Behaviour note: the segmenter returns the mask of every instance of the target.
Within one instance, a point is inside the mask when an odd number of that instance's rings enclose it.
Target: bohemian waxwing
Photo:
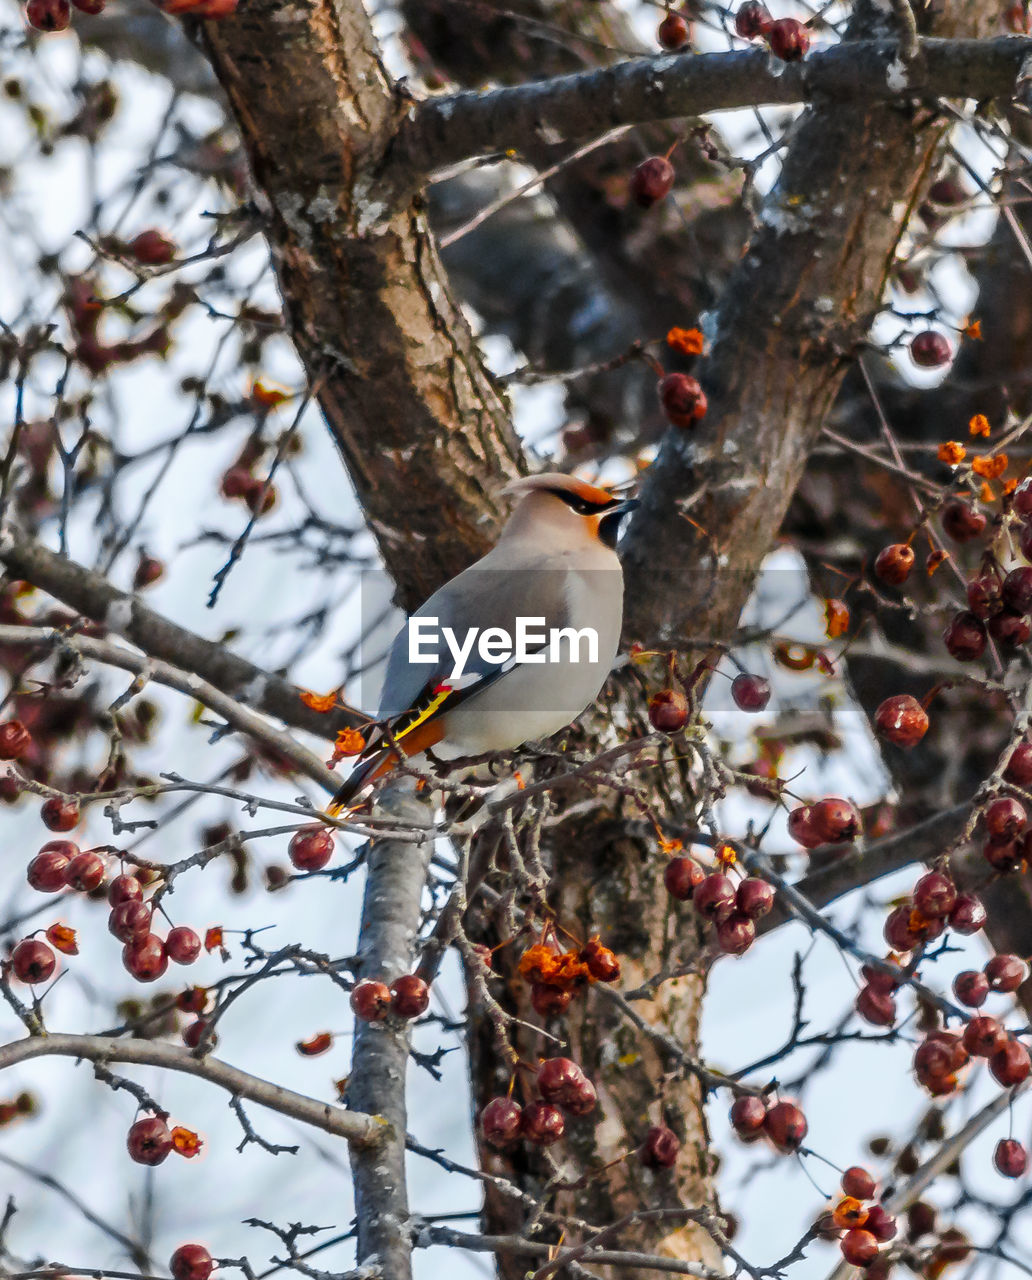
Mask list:
[[[492,551],[434,593],[399,632],[390,649],[378,714],[379,726],[327,810],[332,816],[351,804],[376,780],[398,762],[397,748],[408,759],[430,750],[442,760],[510,749],[553,734],[573,721],[598,695],[616,659],[622,624],[624,578],[615,548],[621,517],[638,504],[561,473],[545,473],[511,482],[503,491],[520,499]],[[529,621],[525,662],[508,653],[503,641],[483,653],[478,642],[485,628],[502,628],[507,637],[518,638],[520,618]],[[455,657],[444,634],[447,627],[457,643],[471,646],[458,678]],[[549,642],[560,627],[583,634],[575,641],[563,634],[554,649]],[[413,625],[418,634],[416,655],[425,660],[413,662]],[[593,650],[589,630],[598,638]]]

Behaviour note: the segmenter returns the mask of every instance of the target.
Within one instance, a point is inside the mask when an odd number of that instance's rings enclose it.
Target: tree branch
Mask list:
[[[0,1047],[0,1070],[38,1057],[63,1056],[100,1063],[116,1062],[155,1066],[192,1075],[227,1090],[230,1094],[250,1101],[345,1139],[357,1149],[374,1149],[382,1145],[389,1135],[389,1123],[381,1116],[364,1114],[315,1100],[250,1074],[210,1056],[199,1057],[168,1044],[155,1041],[57,1033],[29,1037]]]

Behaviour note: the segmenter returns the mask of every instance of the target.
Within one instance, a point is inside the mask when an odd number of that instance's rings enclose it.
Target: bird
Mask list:
[[[500,492],[518,500],[493,549],[436,591],[407,621],[392,642],[374,730],[350,774],[326,808],[330,817],[360,807],[373,783],[400,764],[430,750],[440,761],[509,750],[552,735],[572,722],[596,699],[616,659],[623,625],[623,575],[616,549],[621,520],[640,503],[566,474],[549,472],[516,479]],[[521,619],[530,620],[523,659],[500,643],[477,643],[489,629],[518,640]],[[468,650],[461,671],[447,643],[426,654],[433,635],[444,636],[446,627]],[[581,634],[575,649],[566,628]],[[598,637],[593,650],[587,632]]]

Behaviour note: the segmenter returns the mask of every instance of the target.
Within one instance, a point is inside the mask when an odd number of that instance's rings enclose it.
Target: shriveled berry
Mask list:
[[[986,920],[986,914],[985,907],[975,895],[967,893],[962,893],[958,895],[957,901],[949,916],[949,924],[958,933],[965,935],[970,935],[979,931],[984,927]]]
[[[892,695],[882,701],[875,712],[875,724],[878,734],[895,745],[905,749],[911,748],[925,736],[929,726],[929,718],[918,700],[909,694]]]
[[[191,964],[199,957],[202,947],[201,939],[195,930],[187,926],[177,926],[170,930],[165,940],[165,945],[169,958],[174,962],[181,965]]]
[[[842,1174],[841,1185],[844,1194],[863,1200],[873,1199],[876,1189],[876,1180],[866,1169],[860,1166],[851,1166]]]
[[[1032,1066],[1028,1052],[1020,1042],[1009,1038],[996,1048],[989,1056],[988,1060],[990,1072],[1000,1085],[1006,1087],[1016,1086],[1026,1079]]]
[[[853,842],[861,831],[861,821],[859,811],[850,801],[839,797],[828,797],[815,802],[810,808],[809,826],[816,837],[823,843],[836,844]]]
[[[503,1149],[516,1141],[521,1135],[522,1108],[510,1098],[498,1097],[489,1101],[482,1110],[480,1118],[480,1130],[486,1142],[497,1149]]]
[[[863,1228],[868,1231],[881,1243],[885,1243],[895,1238],[898,1228],[896,1219],[880,1203],[870,1206]]]
[[[989,635],[1002,646],[1013,649],[1025,645],[1032,636],[1032,618],[1026,613],[1018,613],[1008,609],[1004,609],[989,619],[987,626]]]
[[[676,372],[668,374],[660,380],[657,390],[664,413],[673,426],[688,428],[705,415],[708,405],[706,396],[698,380],[688,374]]]
[[[733,884],[728,877],[717,871],[706,876],[694,890],[693,903],[697,911],[706,918],[718,922],[726,919],[734,912],[735,902],[735,892]]]
[[[549,1146],[560,1140],[565,1132],[565,1120],[561,1111],[555,1106],[549,1103],[535,1103],[530,1104],[523,1109],[521,1128],[522,1135],[530,1143],[540,1146]]]
[[[675,175],[674,167],[667,158],[658,155],[649,157],[640,163],[632,175],[630,182],[630,193],[633,200],[642,208],[649,208],[669,194],[673,186]]]
[[[428,1008],[430,998],[428,984],[416,974],[407,974],[399,977],[390,984],[390,990],[392,994],[391,1007],[392,1012],[402,1018],[412,1018],[420,1016]]]
[[[801,22],[794,18],[783,18],[773,22],[765,34],[772,53],[782,61],[791,62],[801,60],[809,50],[811,38],[809,29]]]
[[[860,1017],[872,1025],[879,1026],[891,1026],[896,1020],[896,1004],[892,994],[865,985],[860,990],[855,1001],[855,1008]]]
[[[21,982],[32,985],[44,982],[52,976],[56,966],[56,957],[52,949],[40,939],[24,939],[15,946],[11,956],[11,963],[14,974]]]
[[[654,695],[650,700],[648,710],[650,722],[654,728],[662,732],[673,733],[683,729],[688,720],[689,704],[684,694],[675,689],[665,689]]]
[[[129,973],[140,982],[152,982],[164,975],[168,967],[168,956],[163,940],[152,932],[129,941],[123,948],[122,957],[124,966]]]
[[[740,6],[735,15],[735,28],[737,35],[745,39],[753,39],[766,35],[773,22],[771,15],[766,6],[758,0],[746,0]]]
[[[952,985],[954,994],[960,1003],[972,1008],[978,1008],[984,1003],[988,996],[990,988],[990,983],[983,972],[971,970],[967,970],[960,973],[955,977]]]
[[[689,25],[682,15],[670,12],[659,25],[657,32],[658,43],[665,49],[672,51],[681,48],[688,43],[690,32]]]
[[[984,973],[991,990],[995,992],[1011,993],[1017,990],[1028,976],[1028,966],[1018,956],[1006,953],[1000,953],[990,958],[984,967]]]
[[[790,1153],[799,1149],[807,1134],[808,1127],[804,1114],[797,1105],[789,1101],[779,1101],[767,1111],[764,1122],[764,1130],[776,1148],[783,1153]]]
[[[721,951],[727,954],[740,955],[749,949],[756,937],[756,928],[752,919],[736,910],[731,915],[717,923],[716,942]]]
[[[994,1166],[1001,1175],[1010,1178],[1019,1178],[1024,1175],[1028,1167],[1028,1154],[1025,1148],[1018,1140],[1011,1138],[999,1140],[994,1151],[993,1161]]]
[[[731,683],[731,696],[737,706],[742,710],[748,712],[759,712],[767,707],[771,694],[770,682],[765,678],[755,675],[741,673]]]
[[[981,619],[985,620],[1000,612],[1004,606],[1001,581],[994,573],[987,573],[971,580],[967,587],[967,597],[969,610]]]
[[[1015,746],[1009,758],[1003,775],[1006,780],[1025,788],[1032,784],[1032,743],[1023,740]]]
[[[644,1140],[638,1150],[638,1157],[641,1164],[649,1168],[672,1168],[676,1163],[681,1144],[676,1135],[665,1125],[656,1125],[649,1128]]]
[[[965,1048],[972,1056],[987,1057],[1005,1040],[1006,1034],[996,1019],[984,1014],[971,1019],[966,1026],[962,1038]]]
[[[891,974],[870,964],[864,964],[861,968],[861,974],[866,984],[873,990],[881,993],[892,994],[898,989],[899,983]]]
[[[21,721],[14,719],[0,724],[0,760],[16,760],[32,745],[32,739],[29,731]]]
[[[566,1011],[572,1001],[573,991],[535,982],[531,984],[531,1003],[534,1010],[542,1017],[556,1016]]]
[[[881,581],[891,585],[901,585],[909,577],[915,562],[915,553],[909,545],[904,543],[888,544],[879,553],[874,562],[874,573]]]
[[[294,834],[289,844],[288,853],[291,862],[297,869],[310,872],[320,870],[331,860],[334,849],[334,838],[330,829],[317,823],[303,828]]]
[[[940,872],[933,871],[927,873],[918,880],[914,887],[913,896],[914,905],[923,916],[934,918],[947,917],[956,905],[958,895],[956,887],[950,877]]]
[[[379,1022],[386,1018],[391,1006],[391,993],[386,984],[372,979],[364,979],[355,984],[350,996],[350,1005],[356,1017],[363,1022]]]
[[[169,1268],[174,1280],[208,1280],[215,1268],[215,1264],[211,1254],[203,1245],[195,1243],[187,1243],[176,1249],[169,1262]]]
[[[1020,870],[1024,860],[1024,852],[1023,843],[1006,837],[1001,838],[991,837],[984,845],[982,851],[984,859],[996,870],[1004,874]]]
[[[1032,568],[1023,565],[1008,572],[1003,581],[1001,589],[1002,599],[1005,606],[1018,614],[1027,614],[1032,608]]]
[[[730,1122],[738,1136],[748,1139],[756,1136],[763,1130],[767,1107],[762,1098],[752,1095],[740,1095],[733,1103],[729,1112]]]
[[[983,655],[987,644],[987,631],[982,621],[969,611],[962,611],[953,616],[943,633],[943,638],[946,649],[954,659],[962,662],[975,661]]]
[[[586,1077],[581,1067],[571,1059],[564,1057],[547,1059],[539,1065],[537,1076],[537,1085],[543,1099],[560,1106],[565,1106],[568,1099],[576,1096],[586,1081]]]
[[[905,904],[894,908],[887,918],[883,932],[886,943],[895,951],[904,952],[911,951],[921,943],[921,937],[911,927],[912,908]]]
[[[1032,479],[1027,478],[1021,482],[1014,491],[1011,497],[1012,509],[1021,516],[1026,517],[1032,515]]]
[[[740,882],[736,891],[736,907],[739,912],[753,920],[759,919],[767,915],[774,906],[775,892],[772,886],[764,880],[757,877],[750,877]]]
[[[173,1147],[172,1136],[165,1121],[157,1116],[147,1116],[138,1120],[130,1127],[127,1137],[127,1147],[130,1157],[137,1163],[154,1166],[164,1162]]]
[[[677,856],[669,860],[664,871],[664,884],[669,894],[678,900],[685,901],[692,899],[695,888],[705,879],[705,873],[695,860],[686,856]]]
[[[115,907],[127,902],[136,902],[142,900],[143,892],[143,887],[140,881],[135,875],[122,874],[113,878],[108,887],[108,901],[110,906]]]
[[[970,541],[980,536],[984,532],[987,522],[985,514],[976,510],[960,500],[952,500],[945,504],[941,513],[942,526],[945,533],[953,540],[962,543]]]
[[[124,943],[129,943],[139,938],[145,937],[150,931],[152,916],[151,909],[141,901],[128,901],[120,904],[112,909],[109,916],[108,927],[110,933]]]
[[[90,851],[84,851],[75,855],[69,862],[65,871],[65,880],[68,887],[83,892],[91,892],[100,886],[104,878],[105,866],[103,858],[97,853]]]
[[[597,981],[608,983],[615,982],[620,976],[621,970],[620,961],[611,949],[603,945],[598,937],[589,939],[580,952],[580,957],[587,966],[592,977]]]
[[[66,30],[71,22],[71,10],[69,0],[28,0],[25,11],[27,23],[37,30],[48,33]]]
[[[948,363],[951,358],[951,346],[945,335],[936,330],[929,329],[916,334],[911,340],[909,348],[911,357],[916,365],[923,368],[938,368]]]
[[[40,816],[45,826],[49,829],[56,832],[64,832],[72,830],[78,823],[80,819],[80,809],[77,801],[58,797],[51,797],[45,801],[41,807]]]

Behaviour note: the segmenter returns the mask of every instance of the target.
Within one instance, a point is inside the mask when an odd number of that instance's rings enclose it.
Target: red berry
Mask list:
[[[56,841],[45,847],[30,861],[27,870],[27,877],[29,885],[38,891],[50,893],[57,892],[66,887],[65,874],[71,858],[79,850],[70,842]],[[66,845],[70,853],[56,847],[60,845]]]
[[[943,632],[943,638],[947,651],[956,659],[963,662],[974,661],[981,657],[987,645],[987,635],[986,628],[982,621],[969,611],[961,611],[954,616]]]
[[[695,888],[705,879],[705,873],[695,860],[686,856],[678,856],[669,860],[664,871],[664,884],[669,894],[678,900],[685,901],[692,899]]]
[[[896,1005],[892,993],[878,991],[868,985],[860,989],[855,1002],[855,1010],[865,1021],[876,1026],[891,1026],[896,1020]]]
[[[139,591],[159,580],[164,575],[164,566],[161,561],[149,555],[141,554],[134,571],[133,584],[134,590]]]
[[[851,1166],[844,1173],[841,1180],[842,1189],[845,1195],[854,1197],[860,1200],[868,1200],[874,1197],[877,1185],[875,1179],[867,1170],[860,1166]]]
[[[926,874],[919,879],[914,888],[913,895],[914,905],[922,916],[934,918],[947,917],[954,908],[958,897],[956,886],[948,876],[940,872],[933,871]]]
[[[1010,609],[1019,614],[1025,614],[1032,610],[1032,568],[1024,566],[1012,570],[1004,577],[1001,590],[1003,603]]]
[[[564,1109],[568,1114],[580,1117],[590,1114],[595,1108],[597,1104],[597,1094],[593,1084],[585,1078],[577,1090],[573,1093],[563,1105]]]
[[[987,522],[986,516],[958,499],[945,503],[942,510],[941,519],[944,532],[955,541],[964,543],[978,537],[984,532]]]
[[[893,994],[898,988],[899,984],[895,978],[890,974],[869,964],[864,964],[861,969],[861,974],[867,984],[871,989],[880,993]]]
[[[716,932],[716,941],[719,948],[724,954],[740,955],[749,949],[756,937],[756,928],[752,919],[742,913],[735,911],[727,918],[718,922]]]
[[[89,851],[84,851],[75,855],[68,863],[65,873],[65,880],[68,887],[83,892],[91,892],[100,886],[103,880],[105,871],[105,862],[99,854]]]
[[[1015,955],[1004,953],[993,956],[984,967],[984,973],[990,988],[995,992],[1011,993],[1017,990],[1028,976],[1028,968],[1024,961]]]
[[[812,821],[812,805],[802,805],[791,811],[788,816],[788,832],[793,839],[807,849],[817,848],[821,843],[820,837],[813,828]]]
[[[920,944],[921,938],[911,927],[912,908],[907,903],[895,908],[887,917],[883,932],[886,943],[895,951],[904,952],[910,951]]]
[[[861,821],[859,812],[851,802],[839,797],[828,797],[815,802],[810,808],[809,826],[814,835],[823,843],[836,844],[853,842],[861,831]]]
[[[987,1057],[1007,1038],[998,1021],[992,1017],[981,1015],[972,1018],[965,1028],[962,1039],[965,1048],[972,1056]]]
[[[316,824],[312,824],[301,829],[293,835],[288,850],[290,861],[298,869],[304,871],[319,871],[331,860],[334,849],[334,840],[332,832],[329,828]]]
[[[620,962],[611,949],[603,945],[599,938],[591,938],[581,950],[580,957],[587,965],[592,977],[597,981],[608,983],[614,982],[620,977],[621,969]]]
[[[1003,775],[1005,779],[1019,786],[1027,788],[1032,782],[1032,743],[1022,739],[1015,747],[1011,753]]]
[[[985,825],[991,836],[1002,839],[1012,839],[1024,831],[1027,821],[1027,814],[1020,802],[1010,797],[1000,797],[991,803],[984,813]]]
[[[909,349],[911,357],[916,365],[923,368],[938,368],[948,363],[951,358],[951,348],[948,339],[939,331],[930,329],[916,334],[911,340]]]
[[[357,1019],[366,1022],[379,1022],[385,1020],[391,1007],[391,991],[384,983],[370,979],[363,979],[356,984],[350,995],[350,1005]]]
[[[687,22],[680,14],[668,13],[658,27],[657,35],[658,43],[667,50],[675,50],[684,46],[689,40],[690,30]]]
[[[908,1236],[911,1241],[915,1241],[926,1235],[935,1234],[937,1216],[935,1207],[923,1201],[917,1201],[907,1209],[908,1227]]]
[[[950,913],[949,920],[950,926],[958,933],[965,935],[974,934],[983,928],[986,920],[986,911],[980,900],[973,894],[963,893],[958,896],[956,904]]]
[[[122,957],[124,966],[129,973],[140,982],[152,982],[163,976],[168,967],[168,955],[163,941],[156,934],[148,933],[129,942],[123,947]]]
[[[655,694],[650,701],[648,711],[650,721],[654,728],[662,732],[673,733],[683,729],[689,717],[689,704],[683,693],[672,689],[667,689]]]
[[[983,847],[982,852],[985,859],[994,869],[1002,873],[1008,873],[1020,870],[1024,859],[1023,844],[1009,838],[990,838]]]
[[[134,875],[122,874],[113,878],[108,887],[108,901],[112,908],[128,902],[142,901],[143,887],[138,879]]]
[[[766,6],[758,0],[746,0],[740,6],[735,16],[735,29],[737,34],[744,39],[752,39],[766,35],[772,26],[773,20]]]
[[[72,830],[78,823],[80,819],[80,809],[77,801],[69,800],[59,797],[51,797],[45,801],[41,808],[41,818],[45,826],[49,829],[56,832],[64,832]]]
[[[569,1058],[559,1057],[546,1060],[539,1065],[537,1076],[537,1085],[542,1097],[546,1101],[564,1107],[570,1097],[575,1098],[587,1081],[583,1071],[579,1065]]]
[[[210,1025],[210,1020],[202,1018],[198,1018],[187,1026],[182,1033],[182,1038],[185,1045],[190,1048],[197,1048]],[[218,1036],[213,1032],[208,1037],[207,1043],[213,1048],[218,1044]]]
[[[138,1120],[131,1126],[127,1136],[127,1146],[130,1157],[137,1163],[154,1166],[163,1162],[173,1148],[172,1136],[164,1120],[156,1116],[147,1116]]]
[[[1012,1138],[1007,1138],[999,1141],[994,1151],[993,1162],[998,1172],[1005,1177],[1012,1178],[1020,1178],[1026,1172],[1028,1165],[1028,1155],[1026,1150],[1020,1142]]]
[[[985,620],[1000,612],[1003,607],[1002,584],[999,578],[993,573],[987,573],[973,579],[967,585],[967,595],[969,610],[981,619]]]
[[[697,911],[706,918],[718,922],[725,920],[733,913],[735,905],[735,892],[733,884],[728,877],[717,871],[704,877],[694,891],[693,903]]]
[[[220,486],[220,490],[223,496],[230,499],[244,497],[253,490],[255,479],[247,468],[239,465],[229,468],[223,475]]]
[[[674,372],[666,375],[658,384],[658,394],[665,414],[672,425],[682,428],[688,428],[705,415],[708,405],[706,396],[698,380],[687,374]]]
[[[962,972],[956,976],[952,984],[954,993],[959,1002],[968,1007],[975,1008],[980,1007],[988,997],[990,986],[989,982],[984,973],[972,970]]]
[[[924,737],[929,727],[929,718],[920,703],[911,695],[902,694],[892,696],[882,701],[875,712],[875,727],[880,736],[905,750],[911,748]]]
[[[531,985],[531,1003],[534,1010],[543,1017],[556,1016],[566,1011],[572,1001],[573,995],[572,990],[566,990],[536,982]]]
[[[1026,522],[1021,529],[1019,541],[1019,545],[1022,555],[1027,559],[1032,560],[1032,523]]]
[[[810,31],[803,23],[793,18],[783,18],[773,22],[766,33],[771,52],[778,58],[787,62],[797,61],[803,58],[809,49],[811,41]]]
[[[840,1249],[845,1260],[852,1265],[865,1268],[878,1256],[879,1249],[876,1237],[866,1229],[860,1228],[853,1228],[845,1233],[840,1243]]]
[[[1000,1085],[1010,1087],[1019,1084],[1026,1079],[1032,1067],[1028,1052],[1022,1044],[1013,1039],[1007,1039],[991,1053],[988,1060],[990,1072]]]
[[[649,1128],[644,1140],[638,1150],[638,1159],[643,1166],[656,1169],[663,1168],[672,1168],[676,1163],[681,1144],[678,1138],[667,1126],[656,1125]]]
[[[893,585],[901,585],[908,578],[915,561],[915,554],[911,547],[903,542],[885,546],[879,553],[874,562],[874,573],[883,582]]]
[[[0,760],[14,760],[20,757],[32,744],[31,735],[22,722],[15,719],[0,724]]]
[[[736,891],[736,905],[738,912],[753,920],[759,919],[767,915],[773,907],[775,898],[775,890],[766,881],[756,877],[750,877],[740,882]]]
[[[497,1097],[489,1101],[482,1110],[480,1118],[480,1130],[486,1142],[498,1150],[510,1145],[518,1139],[521,1132],[522,1108],[510,1098]]]
[[[768,705],[771,693],[770,681],[762,677],[743,673],[733,679],[731,686],[731,696],[737,706],[742,710],[748,712],[760,712]]]
[[[192,928],[185,926],[177,926],[170,930],[164,944],[170,960],[181,965],[192,964],[201,953],[202,945],[200,937]]]
[[[864,1229],[870,1232],[877,1241],[884,1243],[892,1240],[896,1236],[898,1228],[896,1220],[880,1203],[870,1206],[864,1225]]]
[[[1027,643],[1032,635],[1032,620],[1027,614],[1015,612],[1009,609],[1005,609],[990,618],[987,625],[989,634],[1000,644],[1009,648],[1017,648]]]
[[[139,233],[128,245],[129,254],[143,265],[164,265],[170,263],[174,258],[176,250],[175,244],[156,229],[151,228]]]
[[[26,7],[26,19],[31,26],[40,31],[49,33],[66,30],[71,20],[70,0],[28,0]]]
[[[1025,517],[1032,515],[1032,479],[1025,479],[1014,491],[1011,499],[1012,509],[1019,515]]]
[[[391,1009],[399,1017],[408,1019],[420,1016],[428,1007],[430,998],[428,985],[423,979],[414,974],[407,974],[399,977],[392,982],[389,989],[392,994]]]
[[[782,1101],[777,1103],[767,1111],[764,1122],[765,1132],[777,1149],[783,1153],[790,1153],[799,1149],[808,1132],[808,1126],[803,1113],[797,1105],[788,1101]]]
[[[208,1280],[215,1268],[213,1259],[209,1251],[202,1245],[194,1243],[186,1243],[175,1250],[168,1265],[175,1280]]]
[[[549,1146],[561,1139],[565,1130],[565,1120],[561,1111],[554,1105],[547,1103],[532,1103],[523,1109],[521,1124],[521,1131],[524,1138],[534,1145]]]
[[[41,983],[50,978],[56,968],[56,957],[52,949],[40,939],[24,939],[16,945],[12,953],[11,960],[14,975],[22,982],[31,985]]]
[[[125,944],[146,937],[150,931],[152,916],[151,909],[142,902],[122,902],[110,912],[108,926],[110,933]]]
[[[633,200],[642,208],[649,208],[668,194],[673,186],[675,171],[669,160],[662,156],[651,156],[640,163],[630,178],[630,193]]]
[[[757,1136],[763,1129],[767,1108],[765,1102],[760,1097],[752,1095],[739,1095],[731,1106],[729,1114],[730,1123],[738,1135],[747,1139]]]

